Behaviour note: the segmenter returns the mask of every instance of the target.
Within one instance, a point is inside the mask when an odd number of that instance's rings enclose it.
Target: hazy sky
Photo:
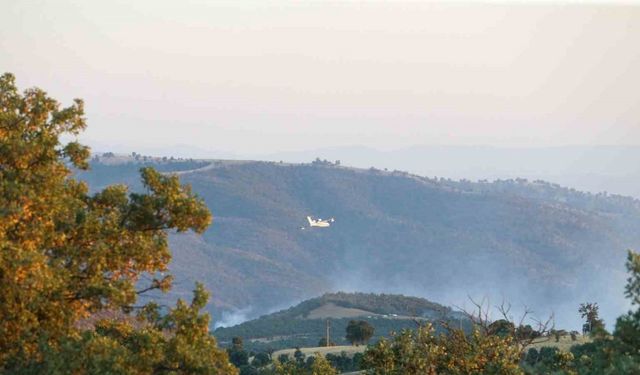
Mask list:
[[[640,6],[605,2],[588,4],[540,2],[494,3],[454,3],[319,1],[46,1],[2,0],[0,19],[0,70],[16,73],[20,87],[40,86],[68,104],[73,97],[85,98],[90,126],[83,139],[97,147],[120,144],[136,149],[184,144],[204,149],[250,154],[347,145],[363,145],[385,149],[421,144],[524,146],[546,146],[576,144],[640,145]]]

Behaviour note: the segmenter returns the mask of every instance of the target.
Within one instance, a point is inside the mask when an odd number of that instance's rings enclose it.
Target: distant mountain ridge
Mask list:
[[[513,147],[478,145],[418,145],[390,150],[383,150],[362,146],[339,146],[305,150],[260,154],[241,154],[203,149],[186,145],[178,145],[153,148],[145,148],[140,144],[146,154],[170,155],[209,159],[234,159],[259,160],[294,163],[306,163],[316,158],[341,161],[343,165],[361,168],[398,169],[424,176],[436,176],[455,179],[488,180],[523,178],[548,181],[594,193],[606,192],[640,198],[640,145],[575,145],[536,147]],[[94,149],[107,149],[130,150],[130,146],[109,146],[96,143]]]
[[[293,162],[305,162],[318,157],[331,160],[341,159],[342,164],[363,168],[372,167],[405,170],[422,176],[442,176],[447,178],[475,180],[489,180],[519,178],[550,181],[594,193],[607,191],[610,193],[628,195],[640,198],[640,146],[590,146],[520,147],[418,145],[411,147],[384,151],[360,146],[346,146],[294,152],[284,152],[266,155],[256,158],[262,160]]]
[[[604,317],[618,315],[623,309],[624,257],[626,248],[640,248],[640,201],[616,195],[584,193],[544,182],[519,179],[490,182],[477,182],[421,177],[404,172],[341,167],[329,162],[306,164],[242,161],[194,161],[130,160],[115,165],[98,160],[93,161],[93,171],[78,174],[95,189],[114,183],[126,183],[133,189],[141,189],[137,169],[144,165],[156,166],[168,173],[180,170],[180,178],[204,199],[214,214],[214,223],[204,236],[186,235],[170,236],[174,259],[171,268],[176,277],[176,286],[170,296],[188,298],[194,282],[201,279],[212,292],[217,320],[222,312],[241,312],[248,318],[333,290],[366,291],[409,294],[449,303],[461,303],[468,297],[489,294],[541,309],[573,312],[579,302],[600,300]],[[337,218],[329,229],[299,230],[307,215]]]

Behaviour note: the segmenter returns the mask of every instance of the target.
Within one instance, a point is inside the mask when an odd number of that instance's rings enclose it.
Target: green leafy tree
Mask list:
[[[637,308],[640,304],[640,255],[629,250],[626,267],[630,275],[625,289],[626,295],[637,309],[618,318],[613,335],[603,334],[594,336],[593,342],[573,346],[569,353],[560,351],[556,348],[542,348],[536,359],[528,357],[525,361],[529,373],[550,373],[587,374],[591,375],[602,374],[640,374],[640,308]],[[597,310],[593,304],[584,304],[581,313],[585,313],[585,318],[598,319]]]
[[[299,349],[301,348],[296,348],[295,352],[294,353],[294,358],[297,363],[301,365],[303,364],[305,359],[305,354]]]
[[[637,359],[640,363],[640,333],[640,253],[629,251],[626,266],[630,275],[627,280],[627,284],[625,290],[625,296],[631,300],[632,306],[636,306],[636,310],[628,313],[620,317],[617,321],[614,336],[619,340],[624,351],[632,351],[635,349],[638,354]]]
[[[274,371],[276,375],[307,375],[307,371],[305,367],[301,367],[294,361],[280,361],[279,359],[274,362]]]
[[[519,366],[521,356],[520,349],[511,336],[501,337],[497,335],[487,335],[476,329],[469,335],[459,329],[450,329],[446,335],[435,336],[432,325],[428,324],[415,330],[406,330],[397,335],[391,340],[383,339],[365,351],[362,365],[370,375],[424,375],[447,374],[524,374]]]
[[[322,337],[318,342],[318,345],[316,346],[321,347],[334,346],[336,345],[335,342],[331,341],[327,346],[327,341],[326,337]]]
[[[241,368],[249,364],[249,354],[244,350],[243,341],[241,337],[232,337],[232,346],[227,350],[229,357],[231,363],[236,367]]]
[[[243,366],[245,366],[249,364],[249,355],[246,351],[242,350],[232,350],[228,352],[228,353],[230,361],[233,365],[239,368]]]
[[[313,363],[310,370],[310,375],[337,375],[338,373],[324,357],[318,354],[317,354]]]
[[[362,359],[363,353],[357,353],[350,355],[343,351],[339,354],[328,353],[325,357],[333,367],[337,369],[341,373],[346,373],[360,370],[360,366]]]
[[[627,270],[630,275],[627,280],[627,284],[625,288],[625,296],[630,299],[632,304],[640,307],[640,254],[632,251],[628,251],[627,263],[626,264]]]
[[[514,323],[511,322],[505,319],[500,319],[493,322],[488,326],[489,334],[497,335],[502,337],[511,336],[515,335],[516,329]]]
[[[600,340],[603,342],[614,346],[618,359],[613,363],[617,363],[620,369],[624,369],[628,373],[636,373],[640,374],[640,254],[629,250],[626,264],[626,268],[629,273],[625,290],[625,295],[636,309],[635,311],[631,311],[617,319],[616,326],[613,334],[614,340]]]
[[[239,351],[244,349],[244,343],[242,337],[233,337],[232,340],[232,348],[230,349],[234,350]]]
[[[578,311],[582,318],[586,320],[586,331],[590,333],[597,333],[604,330],[604,322],[599,316],[599,307],[597,303],[586,302],[586,303],[581,304]]]
[[[167,230],[203,232],[211,222],[211,215],[204,203],[174,176],[165,176],[152,169],[141,169],[145,194],[128,193],[126,186],[111,186],[94,195],[89,195],[87,186],[73,178],[71,168],[88,169],[89,149],[74,141],[64,144],[60,140],[76,137],[86,126],[82,100],[64,108],[39,88],[18,92],[13,75],[5,74],[0,77],[0,373],[89,374],[119,374],[188,373],[233,374],[237,371],[229,364],[227,355],[216,347],[216,341],[209,333],[209,315],[201,313],[209,294],[198,284],[191,303],[180,301],[164,315],[154,302],[136,307],[137,296],[153,289],[165,291],[171,287],[172,277],[166,273],[171,257],[167,240]],[[149,285],[140,287],[143,274],[155,276]],[[110,318],[100,317],[108,311]]]
[[[374,327],[367,322],[362,320],[357,321],[353,320],[349,322],[346,328],[346,339],[354,345],[364,344],[370,340],[374,333]]]
[[[322,355],[316,354],[313,361],[309,361],[310,366],[304,363],[300,363],[296,361],[291,361],[283,363],[277,360],[274,364],[274,370],[277,375],[338,375],[337,371]]]
[[[253,361],[252,360],[252,365],[256,367],[262,367],[267,365],[271,362],[271,358],[268,354],[264,352],[260,352],[255,355]]]
[[[259,370],[255,367],[251,365],[245,365],[239,368],[240,372],[239,375],[257,375],[259,374]]]
[[[520,325],[515,331],[516,338],[519,340],[532,340],[540,336],[540,332],[534,329],[531,325],[527,324],[528,325]]]

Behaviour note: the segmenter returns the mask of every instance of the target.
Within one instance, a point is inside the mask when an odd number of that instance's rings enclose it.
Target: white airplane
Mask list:
[[[307,216],[307,220],[310,228],[313,227],[317,227],[321,228],[328,227],[335,221],[334,217],[327,220],[323,220],[319,218],[317,219],[313,219],[309,216]],[[304,227],[301,228],[304,229]]]

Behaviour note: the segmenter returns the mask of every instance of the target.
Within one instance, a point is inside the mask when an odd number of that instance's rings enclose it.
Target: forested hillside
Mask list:
[[[411,294],[446,303],[462,303],[468,294],[477,297],[490,293],[518,304],[533,306],[542,314],[554,309],[561,319],[564,311],[573,317],[576,304],[585,300],[601,300],[605,317],[619,314],[626,308],[622,305],[623,263],[625,249],[640,246],[640,202],[626,197],[588,194],[538,181],[514,180],[487,182],[456,181],[410,175],[399,171],[367,170],[340,167],[332,163],[319,161],[309,164],[221,161],[192,161],[193,172],[176,161],[153,159],[110,163],[106,157],[93,161],[93,171],[79,174],[95,189],[118,181],[139,189],[135,168],[147,164],[160,165],[163,171],[180,170],[181,179],[206,201],[214,216],[213,224],[203,236],[183,235],[171,237],[174,259],[171,267],[176,277],[175,293],[187,295],[194,280],[203,280],[212,291],[217,311],[239,311],[246,317],[255,316],[331,290],[355,290]],[[330,228],[300,230],[307,215],[337,218]]]
[[[213,333],[222,345],[229,346],[234,337],[243,337],[246,350],[265,351],[296,347],[311,347],[318,346],[319,341],[326,336],[327,320],[329,320],[331,342],[338,345],[348,345],[345,335],[345,330],[349,322],[354,319],[367,321],[375,329],[372,343],[383,337],[390,337],[391,332],[399,332],[404,329],[415,329],[418,323],[433,322],[438,327],[442,321],[452,322],[455,327],[469,328],[469,320],[464,314],[425,299],[400,295],[361,293],[339,293],[330,294],[304,301],[297,305],[229,328],[220,327]]]

